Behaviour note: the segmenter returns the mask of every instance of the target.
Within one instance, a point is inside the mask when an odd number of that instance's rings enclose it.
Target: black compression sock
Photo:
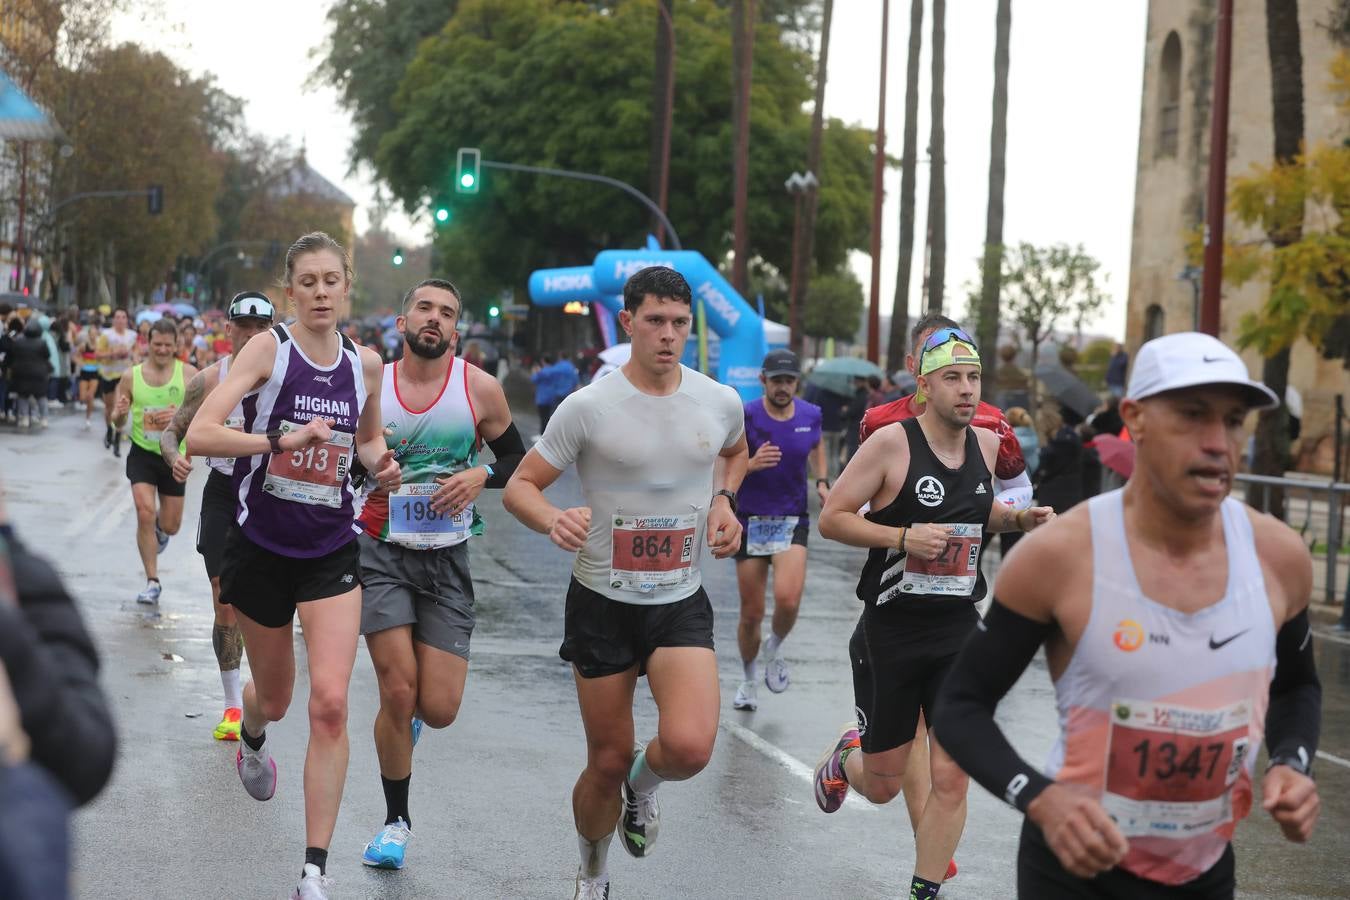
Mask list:
[[[260,750],[265,740],[265,731],[256,737],[250,735],[245,727],[241,724],[240,733],[241,739],[252,751],[256,752]]]
[[[386,826],[401,818],[410,828],[411,824],[408,808],[408,800],[411,775],[403,779],[393,780],[381,776],[381,780],[387,808]]]
[[[941,884],[928,881],[915,875],[913,876],[910,891],[910,900],[936,900]]]
[[[318,867],[321,875],[326,875],[326,863],[328,856],[328,850],[314,847],[307,847],[305,853],[305,865],[312,864]],[[302,879],[304,874],[302,867]]]

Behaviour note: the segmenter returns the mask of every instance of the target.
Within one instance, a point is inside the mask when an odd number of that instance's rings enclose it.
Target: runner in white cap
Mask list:
[[[1230,496],[1248,411],[1278,405],[1274,393],[1251,379],[1237,354],[1208,335],[1181,332],[1142,345],[1120,412],[1137,447],[1136,466],[1125,488],[1092,498],[1020,544],[999,570],[992,607],[949,673],[933,733],[974,780],[1026,814],[1018,860],[1019,896],[1080,898],[1233,897],[1235,889],[1232,833],[1254,804],[1255,765],[1263,736],[1271,754],[1262,783],[1262,805],[1292,842],[1307,841],[1319,813],[1318,793],[1309,773],[1319,737],[1320,696],[1307,609],[1312,583],[1311,557],[1296,532]],[[1043,645],[1057,700],[1061,733],[1045,767],[1037,770],[1017,755],[994,720],[995,707]]]

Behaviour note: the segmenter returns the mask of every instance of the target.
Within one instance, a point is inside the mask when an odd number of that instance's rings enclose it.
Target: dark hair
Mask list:
[[[111,317],[115,317],[116,313],[120,312],[127,316],[128,319],[130,319],[129,311],[124,307],[119,306],[114,309],[110,315]]]
[[[623,290],[624,307],[630,314],[635,313],[647,295],[651,295],[660,298],[672,299],[692,307],[692,292],[686,279],[674,269],[664,266],[648,266],[634,273],[625,284]]]
[[[552,365],[558,360],[553,352],[545,352],[542,356],[542,360],[545,365]]]
[[[960,328],[959,323],[940,313],[930,312],[920,317],[911,330],[910,337],[910,346],[913,351],[917,351],[920,337],[924,332],[945,328]]]
[[[462,310],[462,297],[460,291],[453,283],[446,279],[433,277],[429,277],[416,284],[405,293],[401,303],[401,311],[405,316],[416,291],[424,287],[432,287],[447,291],[453,295]]]
[[[881,386],[882,382],[881,378],[876,375],[869,375],[867,379],[869,386],[872,390],[879,390]]]
[[[176,343],[178,336],[178,330],[173,320],[166,317],[155,321],[151,324],[150,333],[152,337],[155,333],[167,334],[173,337]]]

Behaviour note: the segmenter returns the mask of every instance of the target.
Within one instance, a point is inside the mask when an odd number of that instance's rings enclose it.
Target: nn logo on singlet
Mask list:
[[[919,479],[915,487],[915,495],[918,502],[927,507],[936,507],[941,505],[945,497],[945,488],[940,480],[930,475],[926,475]]]
[[[1146,641],[1151,644],[1170,646],[1170,635],[1163,633],[1148,633],[1141,624],[1131,619],[1126,619],[1119,622],[1113,636],[1113,642],[1117,648],[1125,652],[1133,652],[1141,648]]]

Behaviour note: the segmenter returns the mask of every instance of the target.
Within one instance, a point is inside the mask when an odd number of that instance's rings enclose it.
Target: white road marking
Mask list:
[[[1343,767],[1350,770],[1350,760],[1329,753],[1318,749],[1316,756],[1321,759]]]
[[[1345,645],[1350,646],[1350,633],[1344,634],[1322,629],[1313,629],[1313,633],[1317,638]]]
[[[751,730],[726,718],[722,718],[720,724],[728,732],[784,768],[808,785],[814,782],[814,770],[796,758],[766,740]],[[854,808],[875,811],[877,808],[855,793],[850,792],[845,802]]]

